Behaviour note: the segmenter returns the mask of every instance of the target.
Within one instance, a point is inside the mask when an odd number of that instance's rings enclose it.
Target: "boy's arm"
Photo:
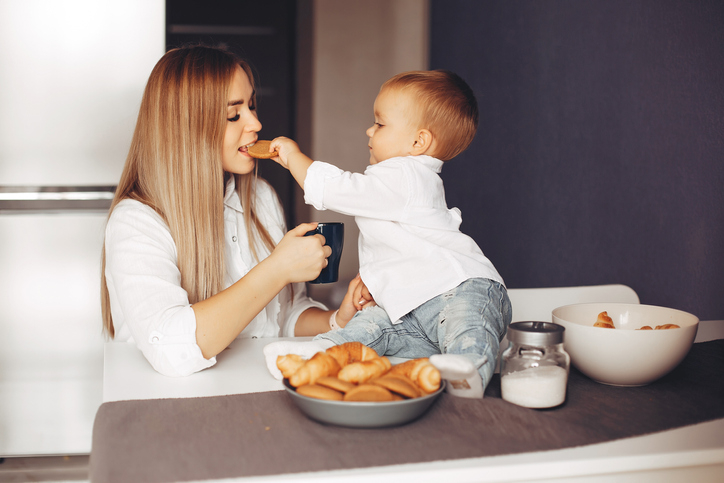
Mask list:
[[[313,160],[300,152],[291,153],[288,158],[288,168],[300,187],[304,188],[305,178],[306,180],[307,171],[313,162]]]
[[[305,184],[308,170],[314,161],[302,153],[295,142],[285,137],[277,137],[270,143],[270,152],[276,150],[279,154],[273,160],[288,169],[305,192],[305,202],[320,210],[330,210],[347,215],[400,221],[409,200],[409,183],[405,167],[399,164],[375,165],[375,174],[365,172],[365,174],[346,172],[326,163],[321,165],[329,169],[314,178],[315,184],[321,177],[325,188],[321,191],[319,186],[310,187]],[[328,183],[330,177],[335,177],[335,182]]]
[[[302,153],[297,144],[291,139],[284,137],[278,137],[273,140],[270,147],[270,151],[278,151],[278,156],[273,158],[276,162],[289,170],[302,189],[306,178],[307,171],[313,162],[313,160]]]

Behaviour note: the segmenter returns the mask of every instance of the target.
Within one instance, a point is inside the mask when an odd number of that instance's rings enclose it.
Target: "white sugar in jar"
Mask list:
[[[532,408],[549,408],[561,405],[565,400],[570,358],[563,348],[564,327],[556,324],[545,322],[517,322],[510,325],[507,335],[510,345],[503,353],[501,361],[501,390],[503,399],[516,405]]]
[[[543,366],[545,367],[530,368],[508,374],[501,379],[501,389],[505,400],[517,405],[532,408],[546,408],[558,406],[565,401],[567,381],[567,373],[564,368],[557,366]]]

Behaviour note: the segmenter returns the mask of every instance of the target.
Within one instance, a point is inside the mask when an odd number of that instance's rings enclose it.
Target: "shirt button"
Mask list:
[[[257,339],[257,336],[253,336],[250,338],[254,339]]]
[[[236,235],[232,236],[232,241],[235,242],[237,241],[237,237],[235,236]]]
[[[160,340],[158,336],[153,336],[151,340],[152,343],[156,343]]]

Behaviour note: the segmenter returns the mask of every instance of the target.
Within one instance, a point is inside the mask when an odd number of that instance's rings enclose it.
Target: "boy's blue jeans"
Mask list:
[[[338,345],[347,342],[358,341],[374,349],[378,354],[406,358],[419,358],[442,353],[459,354],[470,358],[478,369],[485,389],[490,381],[495,370],[500,340],[504,337],[512,317],[512,307],[505,288],[497,282],[481,278],[467,280],[455,288],[428,301],[402,317],[401,323],[393,325],[384,310],[377,306],[365,309],[357,313],[344,328],[318,335],[315,339],[327,339]]]

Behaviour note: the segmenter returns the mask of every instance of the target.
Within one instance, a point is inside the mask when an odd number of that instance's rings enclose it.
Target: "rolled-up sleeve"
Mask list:
[[[324,192],[325,184],[328,179],[334,179],[343,176],[345,172],[333,165],[318,161],[314,161],[307,171],[304,186],[304,195],[305,203],[312,205],[315,209],[320,210],[326,209],[324,205]]]
[[[106,228],[106,275],[116,336],[116,340],[135,343],[155,370],[167,376],[185,376],[214,365],[215,358],[205,359],[196,341],[196,320],[187,293],[181,286],[181,278],[177,263],[176,247],[166,224],[152,209],[138,202],[127,200],[118,205],[113,211]]]
[[[315,307],[325,311],[329,309],[323,304],[313,300],[307,296],[305,283],[296,283],[284,288],[285,296],[291,298],[289,293],[290,287],[293,292],[293,298],[291,303],[282,303],[279,319],[280,325],[280,331],[281,337],[294,337],[296,324],[300,315],[309,308]]]

